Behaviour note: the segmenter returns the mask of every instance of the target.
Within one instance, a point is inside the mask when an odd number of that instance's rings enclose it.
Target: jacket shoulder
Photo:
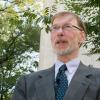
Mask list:
[[[41,78],[42,76],[46,76],[45,77],[49,75],[49,73],[51,73],[54,67],[51,67],[51,68],[43,70],[37,71],[38,72],[33,72],[29,74],[25,75],[24,75],[18,80],[23,80],[27,83],[29,83],[27,84],[33,83],[37,80]]]
[[[88,66],[88,67],[93,74],[96,75],[100,75],[100,68],[97,68],[91,65]]]

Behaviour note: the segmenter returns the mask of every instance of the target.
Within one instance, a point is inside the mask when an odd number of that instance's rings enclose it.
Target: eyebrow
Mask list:
[[[80,30],[80,31],[84,31],[82,29],[77,26],[73,25],[72,26]]]

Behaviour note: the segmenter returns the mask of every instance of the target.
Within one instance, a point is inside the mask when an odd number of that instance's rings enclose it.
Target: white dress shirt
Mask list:
[[[68,82],[68,86],[70,84],[71,80],[73,77],[79,65],[80,61],[77,57],[76,59],[74,59],[66,63],[65,63],[67,67],[67,71],[66,69],[65,73],[67,76]],[[55,64],[55,80],[57,75],[57,74],[59,70],[59,69],[64,63],[58,60],[57,60]]]

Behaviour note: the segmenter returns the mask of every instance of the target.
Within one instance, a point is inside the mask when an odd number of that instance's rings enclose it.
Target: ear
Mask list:
[[[80,34],[79,40],[80,44],[83,44],[84,43],[86,39],[86,35],[84,31],[81,31]]]

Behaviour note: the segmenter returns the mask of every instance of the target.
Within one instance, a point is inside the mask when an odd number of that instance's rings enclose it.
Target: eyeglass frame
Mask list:
[[[68,31],[68,28],[73,29],[73,28],[78,29],[78,30],[83,31],[81,27],[80,29],[78,26],[66,24],[62,26],[62,27],[56,25],[52,26],[51,25],[50,31],[53,32],[57,32],[61,27],[62,29],[64,31]],[[53,28],[56,27],[55,29]],[[65,29],[64,30],[64,28],[65,28]]]

